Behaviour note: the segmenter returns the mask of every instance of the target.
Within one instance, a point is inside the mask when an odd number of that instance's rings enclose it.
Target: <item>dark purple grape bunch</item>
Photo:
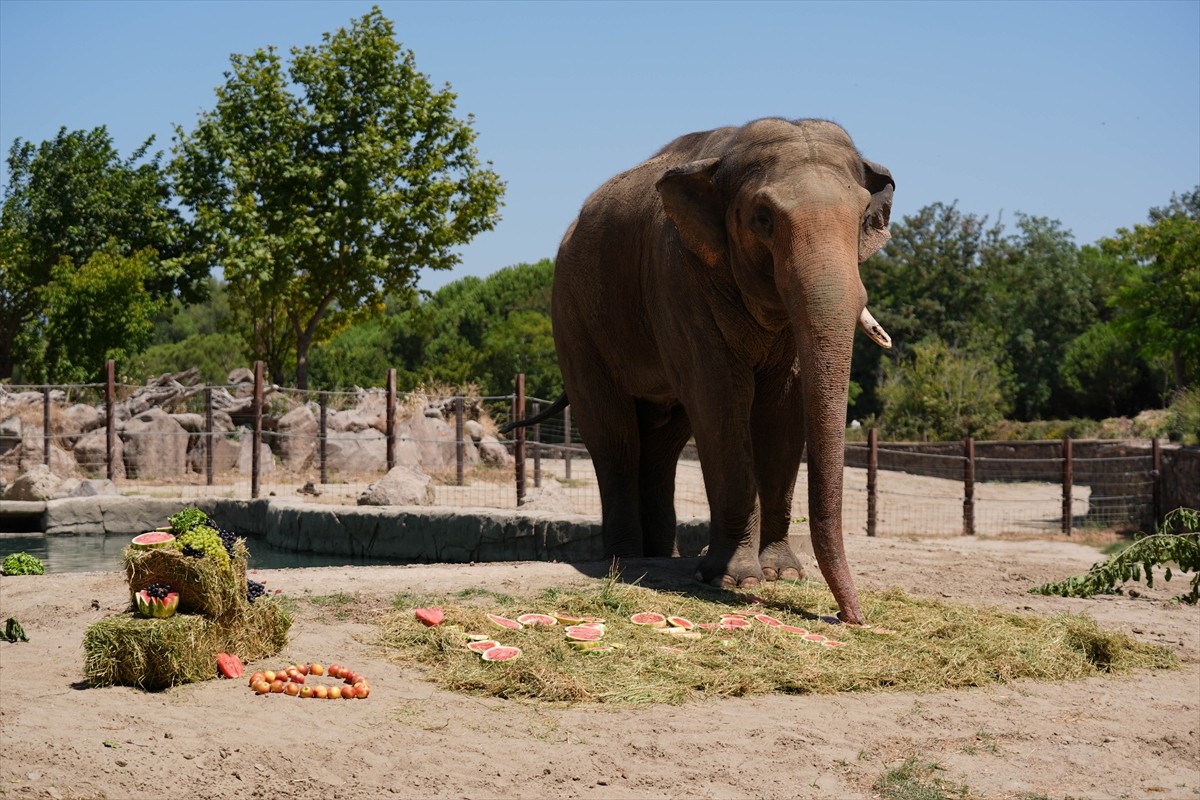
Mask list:
[[[146,587],[144,591],[146,592],[148,596],[158,599],[165,599],[169,593],[173,592],[172,588],[164,584],[159,583],[155,583]]]
[[[266,589],[264,584],[248,578],[247,583],[247,600],[252,603],[259,597],[266,593]]]

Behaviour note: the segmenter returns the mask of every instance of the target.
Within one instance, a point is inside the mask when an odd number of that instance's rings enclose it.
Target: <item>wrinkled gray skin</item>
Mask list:
[[[697,577],[716,586],[752,587],[764,580],[800,578],[803,568],[787,542],[793,488],[804,447],[808,448],[810,526],[815,556],[847,622],[862,623],[862,612],[842,543],[841,515],[845,418],[853,336],[867,299],[857,265],[886,242],[894,182],[886,169],[863,160],[845,131],[829,121],[768,119],[679,137],[649,160],[611,179],[589,198],[562,241],[556,260],[552,308],[557,353],[573,414],[596,467],[602,500],[604,545],[610,557],[668,556],[675,553],[674,479],[677,459],[689,436],[695,436],[711,511],[711,540]]]

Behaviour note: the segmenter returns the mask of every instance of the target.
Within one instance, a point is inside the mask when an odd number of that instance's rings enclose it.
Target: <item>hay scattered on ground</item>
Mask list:
[[[858,691],[930,691],[1005,683],[1019,679],[1062,680],[1178,665],[1172,652],[1101,628],[1082,615],[1030,616],[914,598],[899,590],[865,594],[864,607],[868,620],[898,631],[889,636],[818,620],[837,609],[825,585],[816,582],[776,583],[751,593],[698,590],[698,595],[655,591],[609,579],[569,590],[551,589],[526,599],[475,591],[448,598],[402,598],[381,623],[380,642],[396,661],[426,665],[434,682],[447,689],[473,694],[551,702],[615,704],[680,703],[699,698],[742,696],[775,692],[817,694]],[[644,611],[683,616],[695,622],[716,622],[726,613],[761,613],[847,643],[843,648],[825,648],[759,622],[739,631],[704,631],[699,640],[682,639],[629,623],[629,615]],[[511,618],[527,612],[556,612],[606,619],[605,642],[624,646],[613,653],[595,655],[577,650],[565,640],[563,627],[538,627],[515,631],[500,630],[485,618],[488,612]],[[490,664],[465,648],[464,631],[485,633],[504,644],[522,648],[521,658]],[[435,629],[422,626],[412,615],[416,605],[440,605],[447,621]]]

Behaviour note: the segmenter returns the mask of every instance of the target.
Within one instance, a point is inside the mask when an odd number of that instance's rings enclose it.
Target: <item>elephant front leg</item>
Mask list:
[[[697,578],[708,584],[724,588],[749,588],[757,586],[765,579],[759,560],[760,516],[747,421],[718,415],[711,418],[725,424],[711,426],[703,431],[696,425],[696,438],[711,514],[710,547],[698,567]]]
[[[751,421],[754,451],[754,466],[759,489],[761,513],[759,559],[766,580],[798,580],[804,576],[804,567],[789,543],[793,494],[804,446],[803,410],[796,385],[787,372],[759,383]]]

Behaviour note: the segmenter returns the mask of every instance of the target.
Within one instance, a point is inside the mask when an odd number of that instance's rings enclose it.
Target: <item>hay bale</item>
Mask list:
[[[128,685],[155,692],[176,685],[215,677],[215,660],[220,632],[218,624],[201,616],[189,614],[178,614],[166,619],[149,619],[132,612],[99,621],[89,626],[84,636],[85,662],[85,676],[93,686]]]
[[[240,613],[248,603],[246,570],[249,553],[243,541],[235,542],[229,568],[225,568],[209,558],[195,558],[169,547],[146,549],[125,548],[125,570],[130,589],[130,605],[136,605],[134,598],[137,592],[154,583],[161,583],[171,587],[180,594],[179,609],[181,613],[200,614],[220,621]]]
[[[192,614],[178,614],[166,619],[149,619],[132,612],[98,621],[88,628],[84,638],[86,679],[94,686],[127,685],[153,691],[216,677],[216,655],[221,652],[235,653],[246,662],[277,654],[286,645],[292,617],[274,598],[262,598],[252,604],[247,603],[242,612],[219,621]]]

